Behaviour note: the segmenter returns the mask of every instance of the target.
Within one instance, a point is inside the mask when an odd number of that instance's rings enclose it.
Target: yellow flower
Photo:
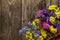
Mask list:
[[[40,30],[42,36],[43,36],[45,39],[47,35],[45,30],[43,29]]]
[[[57,33],[57,29],[55,28],[51,25],[50,28],[50,32],[55,33],[53,34]]]
[[[48,8],[48,10],[51,10],[58,11],[59,9],[57,5],[50,5]]]
[[[35,19],[35,20],[38,24],[39,19]]]
[[[42,38],[44,37],[40,35],[37,39],[38,40],[45,40]]]
[[[55,22],[55,18],[52,16],[50,16],[50,22],[53,23]]]
[[[39,19],[35,19],[32,23],[36,28],[38,21],[39,23]]]
[[[26,31],[26,39],[30,40],[28,39],[35,39],[33,37],[33,33],[29,30],[30,31]]]
[[[34,26],[37,26],[34,20],[32,23]]]
[[[60,11],[56,12],[55,13],[58,19],[60,18]]]
[[[57,9],[55,9],[56,12],[60,10],[59,9],[57,6]]]

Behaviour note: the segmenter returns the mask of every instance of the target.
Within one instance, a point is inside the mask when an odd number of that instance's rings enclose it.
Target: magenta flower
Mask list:
[[[39,17],[43,16],[42,15],[42,10],[38,10],[37,15]]]
[[[46,23],[48,22],[44,22],[43,24],[43,28],[46,29],[48,29],[50,25],[48,24]]]

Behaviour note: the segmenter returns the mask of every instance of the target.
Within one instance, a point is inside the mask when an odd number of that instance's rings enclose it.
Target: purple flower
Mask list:
[[[60,28],[60,22],[59,21],[55,23],[55,26],[58,28]]]
[[[49,17],[52,16],[56,17],[56,13],[55,15],[54,11],[50,11],[48,15]]]
[[[38,29],[37,28],[33,26],[31,22],[29,20],[28,24],[28,28],[29,28],[34,31],[34,30]]]
[[[46,21],[46,16],[44,15],[42,15],[40,20],[42,21]]]
[[[59,33],[60,31],[60,22],[58,20],[55,24],[55,25],[57,29]]]
[[[49,19],[49,18],[48,16],[46,21],[50,26],[51,23]]]
[[[58,32],[60,32],[60,28],[57,28]]]
[[[48,10],[46,9],[44,9],[42,10],[43,14],[47,14],[48,12]]]
[[[34,28],[34,27],[30,21],[28,23],[28,27],[32,29]]]
[[[28,28],[26,27],[22,28],[20,31],[19,29],[19,34],[21,34],[25,33]]]
[[[39,36],[40,32],[38,31],[34,33],[34,38],[37,38]]]

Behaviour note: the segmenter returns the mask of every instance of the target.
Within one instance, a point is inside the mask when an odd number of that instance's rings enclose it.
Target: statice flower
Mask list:
[[[19,34],[21,34],[25,33],[28,28],[26,26],[24,27],[23,28],[19,30]]]

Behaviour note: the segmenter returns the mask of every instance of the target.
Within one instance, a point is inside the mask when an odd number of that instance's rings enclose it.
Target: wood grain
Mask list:
[[[59,6],[60,8],[60,0],[45,0],[43,4],[42,6],[41,3],[42,0],[0,0],[0,40],[25,40],[25,34],[23,35],[19,35],[18,31],[22,28],[22,27],[27,26],[28,22],[29,21],[30,21],[37,17],[36,15],[39,8],[42,7],[44,8],[46,6],[46,9],[49,5],[54,4],[55,4]],[[45,2],[46,4],[45,6],[44,4]]]
[[[2,7],[1,9],[2,5],[2,0],[0,0],[0,40],[2,40],[2,31],[1,22],[2,24],[1,19],[2,19],[1,15],[2,11],[1,12]]]
[[[21,38],[18,32],[20,28],[22,27],[22,22],[21,21],[22,21],[22,11],[21,11],[22,9],[21,9],[22,4],[21,4],[21,0],[15,0],[12,4],[9,4],[9,2],[8,1],[10,1],[10,0],[2,0],[2,40],[21,40]],[[12,1],[12,0],[11,1]]]

